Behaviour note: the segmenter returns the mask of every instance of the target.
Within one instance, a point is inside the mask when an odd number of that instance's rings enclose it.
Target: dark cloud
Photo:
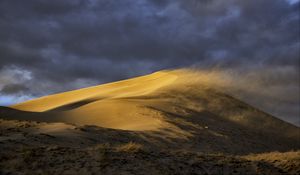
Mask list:
[[[32,77],[26,80],[27,93],[34,96],[38,96],[125,78],[148,73],[161,69],[174,68],[195,65],[202,68],[216,67],[225,69],[242,70],[256,68],[272,67],[276,70],[284,68],[290,68],[295,71],[288,74],[298,74],[299,68],[299,34],[299,0],[244,0],[145,0],[118,0],[114,1],[108,0],[28,0],[24,2],[20,0],[0,0],[0,71],[7,72],[9,68],[12,72],[29,71]],[[292,82],[290,86],[298,86],[299,81],[292,76],[285,76],[273,83]],[[8,86],[5,91],[9,91],[11,82],[0,80],[0,87]]]
[[[27,88],[27,87],[22,84],[8,84],[4,86],[0,91],[1,94],[9,95],[12,94],[17,94],[22,93],[22,94],[30,89]]]

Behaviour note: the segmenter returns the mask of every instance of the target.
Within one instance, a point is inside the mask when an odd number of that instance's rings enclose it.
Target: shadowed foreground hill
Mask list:
[[[265,161],[262,153],[278,151],[283,152],[300,149],[300,129],[261,111],[223,92],[221,87],[214,86],[217,78],[203,73],[186,70],[174,70],[157,72],[149,75],[112,83],[47,96],[15,105],[10,108],[0,107],[0,117],[3,119],[0,124],[1,128],[1,160],[0,167],[5,168],[9,171],[13,169],[7,162],[12,161],[18,162],[18,168],[27,170],[41,168],[48,163],[54,163],[52,167],[58,167],[62,170],[49,167],[49,173],[56,171],[64,172],[63,165],[74,171],[73,166],[92,174],[95,170],[113,174],[134,172],[134,166],[141,175],[143,170],[152,174],[156,174],[176,172],[180,174],[205,174],[205,171],[209,174],[231,174],[235,172],[254,174],[267,173],[278,174],[299,172],[299,165],[298,152],[282,153],[271,153],[277,156],[276,160]],[[12,149],[20,150],[17,155],[13,153]],[[285,163],[280,162],[284,154],[286,159]],[[17,161],[29,159],[29,162],[21,163]],[[55,165],[57,161],[62,161],[60,165]],[[38,162],[45,156],[49,158]],[[77,157],[84,158],[83,160],[76,160]],[[33,161],[37,161],[37,165],[32,165]],[[113,172],[116,167],[120,172]],[[164,164],[165,168],[157,168]]]

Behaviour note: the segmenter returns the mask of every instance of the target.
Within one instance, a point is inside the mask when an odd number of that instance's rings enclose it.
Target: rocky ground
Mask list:
[[[171,149],[156,147],[149,143],[139,139],[134,133],[113,130],[90,126],[85,126],[79,127],[71,125],[61,124],[52,124],[36,122],[16,121],[0,120],[0,174],[71,174],[161,174],[240,174],[300,174],[300,151],[293,151],[282,153],[277,152],[256,154],[240,155],[231,155],[223,153],[209,153],[196,151],[192,151],[185,149]]]

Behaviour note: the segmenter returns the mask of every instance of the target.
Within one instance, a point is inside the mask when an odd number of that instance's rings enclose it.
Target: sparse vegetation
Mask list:
[[[121,145],[120,145],[115,148],[117,150],[115,151],[122,152],[127,152],[131,153],[140,151],[141,149],[142,151],[143,146],[141,144],[135,143],[131,141],[131,142]]]
[[[0,146],[0,174],[24,174],[28,175],[37,174],[109,174],[164,174],[168,175],[179,174],[243,174],[247,175],[260,174],[299,174],[300,170],[299,159],[300,151],[294,151],[283,153],[277,152],[273,152],[262,154],[252,154],[241,156],[225,154],[221,152],[217,153],[212,153],[200,152],[196,150],[168,148],[155,147],[149,141],[142,144],[132,135],[126,131],[104,130],[100,128],[86,126],[88,129],[81,131],[74,127],[74,132],[79,132],[81,138],[77,141],[72,139],[80,137],[78,136],[68,136],[51,138],[46,135],[42,135],[38,132],[32,132],[21,137],[15,137],[19,133],[33,131],[32,127],[22,127],[22,125],[18,125],[18,121],[10,121],[0,120],[0,132],[6,131],[6,141],[3,136]],[[15,127],[20,130],[6,130],[4,127],[11,128]],[[88,139],[91,135],[94,138],[98,138],[101,140],[92,140]],[[182,148],[186,148],[182,143],[178,143]],[[35,124],[35,128],[40,128],[39,124]],[[212,130],[210,127],[204,130]],[[80,142],[86,142],[81,145]],[[2,124],[5,123],[5,127]]]
[[[41,147],[22,149],[23,153],[18,155],[13,153],[13,151],[19,152],[19,150],[8,150],[5,154],[14,155],[3,159],[4,154],[0,153],[0,174],[12,174],[16,173],[21,174],[97,174],[163,174],[169,175],[176,174],[242,174],[248,175],[258,174],[283,174],[290,172],[293,174],[299,174],[300,170],[299,161],[296,157],[300,154],[300,151],[296,152],[282,153],[269,153],[266,155],[255,154],[248,156],[233,156],[222,154],[206,154],[195,152],[163,150],[159,151],[152,150],[139,152],[135,150],[140,149],[140,145],[131,142],[114,147],[109,144],[102,144],[92,148],[79,148],[53,147],[50,149],[46,147]],[[26,161],[22,162],[18,161],[26,156]],[[285,158],[280,159],[279,155]],[[269,155],[274,155],[275,157]]]

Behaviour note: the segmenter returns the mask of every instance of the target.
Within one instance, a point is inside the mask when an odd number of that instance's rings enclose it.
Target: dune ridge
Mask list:
[[[24,120],[44,122],[60,122],[78,126],[92,126],[103,128],[126,131],[140,135],[148,141],[162,147],[179,147],[185,149],[198,151],[232,153],[236,154],[253,153],[259,153],[269,151],[288,151],[292,149],[299,149],[300,128],[272,116],[225,93],[221,87],[217,87],[216,81],[224,81],[223,77],[207,72],[199,72],[188,69],[162,71],[144,76],[107,84],[51,95],[15,105],[10,108],[0,110],[0,115],[6,119]]]
[[[105,84],[71,91],[47,96],[28,101],[11,106],[13,108],[26,111],[38,112],[42,112],[65,105],[70,104],[76,102],[83,101],[91,99],[97,101],[95,100],[99,100],[111,98],[126,97],[144,95],[156,90],[171,83],[176,79],[175,75],[171,74],[161,71],[162,72],[157,72],[147,76],[143,76],[126,80],[115,82]]]
[[[162,120],[158,118],[158,116],[151,117],[151,111],[144,108],[138,103],[128,100],[123,100],[126,98],[130,98],[150,94],[173,83],[177,79],[176,75],[165,72],[157,72],[150,75],[112,83],[76,90],[58,94],[51,95],[15,105],[12,108],[24,111],[35,112],[48,112],[46,111],[56,112],[60,111],[59,117],[59,121],[63,122],[79,124],[92,124],[104,127],[134,130],[154,130],[162,126]],[[140,113],[148,113],[148,116],[140,115]],[[57,121],[57,117],[53,117],[53,121]],[[52,120],[48,118],[47,122]]]

